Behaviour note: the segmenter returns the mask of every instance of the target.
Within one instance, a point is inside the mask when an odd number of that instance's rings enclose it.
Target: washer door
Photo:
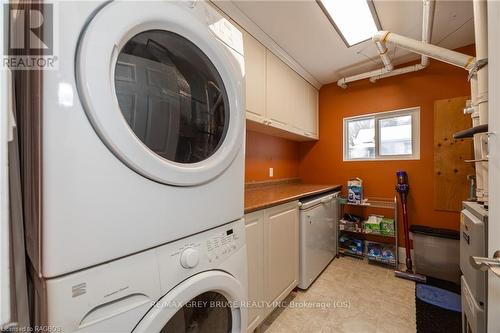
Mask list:
[[[145,177],[164,184],[187,186],[205,183],[216,177],[229,166],[242,146],[244,123],[242,72],[228,50],[211,32],[207,23],[199,19],[185,2],[164,1],[160,2],[120,1],[107,4],[90,21],[80,41],[77,57],[76,75],[81,100],[90,121],[101,139],[114,154],[129,167]]]
[[[196,275],[184,281],[160,299],[150,310],[132,332],[154,333],[158,332],[165,333],[171,333],[196,332],[200,333],[225,332],[242,332],[246,330],[246,309],[240,306],[244,299],[244,292],[239,282],[228,274],[220,271],[208,271]]]

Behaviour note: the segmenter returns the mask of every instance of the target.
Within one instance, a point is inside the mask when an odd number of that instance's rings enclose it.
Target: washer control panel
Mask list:
[[[239,221],[227,224],[192,236],[187,239],[178,241],[159,248],[160,257],[164,257],[162,253],[168,253],[169,260],[173,260],[184,269],[193,270],[201,270],[214,265],[223,261],[230,256],[244,245],[245,241],[244,224],[243,219]]]
[[[245,251],[245,244],[246,240],[244,219],[240,219],[220,226],[159,247],[155,249],[157,256],[161,287],[162,291],[167,292],[178,283],[200,272],[226,267],[225,264],[232,265],[231,258],[240,254],[240,251]]]
[[[216,260],[229,255],[238,248],[237,243],[237,235],[232,227],[227,230],[220,232],[206,240],[207,254],[209,262]]]

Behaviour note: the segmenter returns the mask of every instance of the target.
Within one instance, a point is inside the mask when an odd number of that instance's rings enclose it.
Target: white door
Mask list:
[[[257,304],[263,300],[263,295],[264,275],[263,271],[264,247],[263,243],[264,237],[263,233],[264,219],[264,212],[261,210],[245,215],[245,229],[247,252],[248,292],[248,300],[253,304]],[[247,332],[253,332],[256,327],[262,322],[264,314],[261,307],[257,306],[252,306],[248,308],[248,321]]]
[[[245,331],[247,323],[246,310],[241,304],[244,300],[244,289],[236,279],[230,275],[221,271],[208,271],[196,275],[182,282],[156,302],[135,328],[132,332],[151,333],[177,333],[190,332],[207,333],[216,332],[239,333]]]
[[[78,46],[76,71],[79,94],[90,122],[105,145],[124,163],[139,174],[160,183],[183,186],[197,185],[214,179],[229,166],[241,147],[244,129],[244,90],[243,79],[239,65],[229,50],[214,34],[207,23],[208,18],[196,14],[186,1],[148,2],[146,7],[142,2],[116,1],[107,4],[92,18],[83,34]]]
[[[8,151],[8,134],[9,130],[8,111],[8,87],[7,70],[0,67],[0,296],[0,329],[11,322],[11,299],[10,294],[11,288],[10,255],[9,212]],[[4,54],[3,49],[4,43],[1,41],[0,46],[1,54]],[[0,15],[0,26],[3,26],[3,15]],[[1,0],[0,5],[6,5]]]
[[[117,98],[123,115],[137,137],[159,155],[172,159],[176,158],[179,138],[180,123],[182,108],[189,110],[188,100],[173,92],[181,91],[177,80],[166,80],[161,78],[168,78],[171,71],[175,70],[175,66],[171,66],[130,54],[122,54],[119,58],[116,68],[115,77],[115,88],[117,92]]]
[[[497,92],[500,91],[500,33],[500,2],[494,1],[488,1],[488,49],[489,55],[488,59],[489,81],[489,130],[492,134],[489,138],[489,196],[488,255],[491,259],[495,252],[500,249],[500,136],[500,94]],[[500,317],[498,314],[500,307],[500,277],[489,271],[488,274],[488,308],[487,318],[488,332],[500,332]]]
[[[278,302],[283,300],[298,283],[299,267],[299,241],[298,236],[299,230],[298,221],[299,215],[297,201],[269,208],[265,210],[264,231],[264,301],[271,302]],[[264,311],[271,311],[272,307],[268,307]]]

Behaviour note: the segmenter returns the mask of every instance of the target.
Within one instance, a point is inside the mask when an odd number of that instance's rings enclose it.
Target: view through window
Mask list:
[[[419,118],[420,108],[411,108],[402,110],[383,112],[367,115],[352,117],[344,119],[344,160],[399,159],[419,159]]]

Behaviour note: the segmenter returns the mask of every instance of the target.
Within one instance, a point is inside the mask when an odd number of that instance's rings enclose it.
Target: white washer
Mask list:
[[[57,1],[59,26],[58,70],[43,72],[42,208],[42,222],[27,226],[27,249],[35,270],[45,278],[55,277],[135,253],[240,219],[243,215],[244,149],[244,95],[242,34],[205,1]]]
[[[147,251],[82,271],[45,281],[37,290],[45,294],[36,313],[41,325],[48,325],[51,329],[60,332],[142,332],[146,333],[169,332],[242,332],[246,330],[247,322],[246,302],[247,298],[247,268],[244,222],[241,220]]]

